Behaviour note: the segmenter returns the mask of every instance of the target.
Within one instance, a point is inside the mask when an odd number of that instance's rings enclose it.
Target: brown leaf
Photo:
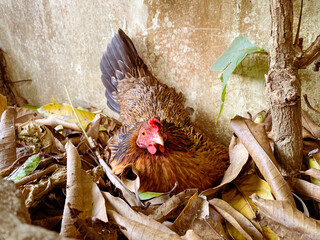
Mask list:
[[[264,126],[261,124],[254,124],[251,120],[247,119],[238,116],[231,120],[231,126],[243,144],[249,152],[256,164],[262,174],[270,186],[274,195],[276,199],[281,200],[288,200],[295,207],[295,203],[289,187],[285,181],[279,170],[278,165],[271,149],[268,138],[265,132]]]
[[[209,202],[226,220],[234,227],[247,239],[263,239],[262,235],[249,220],[223,200],[215,198],[215,199],[210,200]]]
[[[129,239],[134,240],[147,240],[151,239],[156,240],[172,240],[170,239],[176,240],[181,239],[177,234],[164,232],[158,229],[156,229],[149,225],[145,225],[141,223],[131,219],[126,218],[122,216],[116,212],[111,210],[109,211],[108,209],[108,213],[113,220],[119,225],[120,225],[120,229],[125,236]]]
[[[216,239],[214,240],[222,239],[227,239],[226,233],[224,232],[223,227],[221,223],[217,221],[213,221],[213,220],[209,218],[204,218],[206,219],[196,219],[193,221],[192,228],[195,233],[201,237],[201,239],[206,240]],[[189,229],[187,232],[188,233]]]
[[[300,171],[304,174],[310,176],[320,181],[320,169],[311,168],[306,171]]]
[[[168,215],[170,215],[171,212],[183,205],[186,204],[190,197],[194,195],[198,191],[195,189],[187,189],[180,193],[171,197],[171,198],[161,205],[152,213],[148,216],[160,222],[162,222],[166,220]]]
[[[192,223],[196,217],[202,219],[209,215],[209,204],[203,197],[199,197],[197,193],[195,193],[189,200],[186,206],[171,226],[170,228],[174,231],[181,236],[185,234],[187,230],[191,228]]]
[[[65,185],[66,181],[66,168],[64,167],[60,167],[47,179],[41,179],[38,183],[24,186],[23,190],[22,190],[24,197],[25,201],[25,205],[29,208],[34,202],[34,201],[39,200],[45,195],[49,192],[55,187],[61,187]]]
[[[249,154],[247,150],[241,142],[239,138],[233,136],[230,143],[229,148],[230,164],[226,171],[222,180],[220,184],[214,188],[208,189],[200,193],[200,195],[209,196],[214,195],[216,191],[222,187],[224,185],[231,182],[238,176],[241,171],[243,167],[247,162],[249,158]]]
[[[64,120],[56,118],[50,118],[48,119],[37,119],[35,120],[37,123],[50,126],[54,128],[59,125],[61,125],[65,128],[74,130],[79,131],[81,131],[80,127],[75,123],[70,123]]]
[[[96,217],[103,221],[107,221],[106,211],[105,206],[105,201],[99,189],[95,183],[93,183],[88,174],[81,169],[81,161],[78,153],[76,148],[68,141],[66,145],[67,155],[67,179],[66,198],[62,222],[61,232],[60,233],[62,236],[75,237],[79,236],[79,233],[74,224],[73,220],[71,216],[70,208],[75,209],[81,212],[80,216],[81,218],[92,217]]]
[[[120,198],[116,197],[113,197],[110,193],[104,192],[102,192],[102,193],[106,200],[106,205],[109,213],[110,210],[114,211],[118,213],[123,217],[124,217],[129,220],[135,221],[148,226],[154,229],[171,234],[175,233],[172,231],[164,225],[156,221],[150,217],[143,214],[139,212],[137,212],[130,208],[130,207],[125,201]]]
[[[131,206],[137,206],[139,205],[136,197],[134,193],[129,190],[125,185],[119,178],[119,177],[114,174],[109,166],[102,160],[100,161],[99,159],[100,164],[102,165],[104,170],[107,175],[108,179],[112,182],[112,184],[116,186],[116,188],[120,189],[123,195],[126,200],[130,205]]]
[[[41,117],[41,114],[40,114],[35,110],[30,109],[22,107],[18,107],[16,108],[17,114],[16,123],[23,123],[29,121],[31,119],[37,119]]]
[[[260,213],[271,219],[281,225],[284,226],[292,231],[296,231],[301,234],[311,239],[320,239],[320,221],[316,220],[305,215],[286,201],[268,200],[261,198],[254,193],[251,198],[254,203],[258,208]],[[277,232],[277,229],[273,227],[275,226],[271,226],[275,232]]]
[[[16,159],[16,148],[15,131],[14,124],[16,112],[14,108],[10,108],[3,112],[3,113],[1,117],[0,128],[0,171],[4,170],[5,169],[11,165]]]
[[[187,240],[202,240],[202,238],[196,233],[192,230],[188,230],[184,236],[183,235],[182,239]]]
[[[17,141],[20,145],[25,146],[31,147],[34,153],[35,152],[40,152],[40,150],[45,152],[46,153],[50,153],[55,143],[54,137],[51,131],[45,126],[38,123],[33,119],[30,120],[17,126]]]
[[[311,118],[306,111],[302,111],[302,126],[314,136],[314,138],[319,139],[320,137],[320,127],[315,123],[314,122]]]
[[[293,190],[297,193],[310,198],[318,202],[320,202],[320,186],[318,186],[314,184],[301,179],[296,178],[292,178],[292,179],[288,181]]]

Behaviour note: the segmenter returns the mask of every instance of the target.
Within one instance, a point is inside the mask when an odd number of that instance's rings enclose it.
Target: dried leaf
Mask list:
[[[99,189],[95,183],[93,183],[88,174],[81,169],[81,162],[76,148],[68,141],[66,145],[67,155],[67,181],[66,198],[63,216],[62,221],[62,225],[60,233],[62,236],[75,237],[79,236],[79,232],[74,225],[73,219],[71,216],[70,208],[75,209],[82,213],[79,214],[80,218],[93,217],[99,218],[101,220],[106,222],[107,220],[105,205],[105,201]]]
[[[35,121],[40,124],[50,126],[54,128],[60,125],[67,129],[71,129],[77,131],[81,131],[80,127],[75,123],[70,123],[66,121],[61,119],[55,118],[51,117],[53,118],[45,119],[36,119]]]
[[[315,139],[319,139],[320,137],[320,127],[315,123],[313,121],[310,117],[306,111],[302,111],[302,126],[313,135]]]
[[[227,239],[226,233],[224,232],[223,227],[221,223],[217,221],[213,221],[213,220],[209,218],[204,218],[206,219],[195,219],[192,224],[192,230],[199,236],[204,240],[209,240],[216,239],[214,240],[222,239],[220,240]],[[221,234],[221,230],[223,231]],[[189,230],[190,231],[189,229],[187,232],[187,234]]]
[[[41,151],[40,150],[45,152],[46,153],[50,153],[53,147],[55,142],[54,137],[52,133],[46,126],[38,124],[35,120],[32,119],[22,124],[18,125],[17,129],[17,133],[18,143],[22,145],[23,146],[27,146],[33,150],[33,153],[37,153]]]
[[[293,178],[289,180],[288,181],[293,190],[297,193],[310,198],[318,202],[320,202],[320,186],[318,186],[314,184],[304,180],[295,178]]]
[[[320,239],[320,221],[316,220],[305,215],[286,201],[268,200],[260,198],[258,195],[255,194],[251,197],[253,202],[258,208],[260,213],[271,219],[279,224],[284,226],[292,231],[296,231],[301,234],[311,239]]]
[[[113,220],[119,225],[122,232],[128,239],[133,240],[147,240],[151,239],[156,240],[177,240],[181,239],[177,234],[164,232],[160,230],[153,228],[149,225],[145,225],[141,223],[131,219],[122,216],[116,212],[111,210],[109,211],[108,209],[108,213]]]
[[[183,235],[182,239],[187,240],[202,240],[202,238],[196,233],[192,230],[188,230],[184,236]]]
[[[309,167],[311,168],[304,172],[304,174],[311,176],[311,182],[319,186],[320,186],[320,166],[318,162],[313,158],[309,158]]]
[[[119,189],[120,189],[123,195],[126,200],[130,205],[131,206],[137,206],[139,205],[137,200],[135,194],[128,189],[125,185],[119,178],[119,177],[114,174],[109,166],[104,162],[103,162],[99,164],[103,164],[103,168],[108,177],[108,178],[112,183],[114,185]]]
[[[171,226],[171,230],[175,231],[177,234],[181,236],[185,234],[187,230],[191,228],[192,223],[196,218],[203,219],[207,216],[209,215],[209,203],[203,197],[199,197],[197,193],[195,193],[189,200],[186,206]]]
[[[10,108],[6,110],[2,114],[1,118],[0,127],[0,171],[4,170],[5,169],[11,165],[16,159],[16,148],[15,131],[14,124],[16,112],[14,108]]]
[[[232,207],[226,202],[223,200],[215,198],[215,199],[210,200],[209,202],[226,220],[234,227],[247,239],[263,239],[262,235],[248,219]]]
[[[271,148],[263,125],[254,123],[250,120],[238,116],[231,120],[231,126],[243,144],[249,152],[256,164],[262,174],[268,183],[271,188],[274,195],[276,199],[281,200],[288,200],[295,207],[295,203],[289,187],[280,172]]]
[[[304,174],[309,176],[313,178],[312,182],[317,185],[320,186],[320,169],[312,168],[309,169],[305,171],[300,171]],[[318,180],[318,182],[314,181],[317,180]],[[313,161],[315,161],[314,159]]]
[[[55,187],[60,187],[65,186],[66,182],[66,167],[60,167],[47,179],[42,179],[37,183],[32,185],[28,185],[24,186],[23,191],[22,190],[25,201],[25,204],[28,209],[31,205],[32,205],[34,201],[39,200],[45,195],[49,192]]]
[[[42,118],[41,114],[39,113],[35,110],[23,107],[17,107],[16,109],[17,113],[17,117],[15,122],[21,124],[19,123],[24,123],[32,119],[36,119],[41,117]]]
[[[268,235],[270,237],[267,239],[272,239],[276,238],[275,234],[267,227],[261,228],[261,226],[254,221],[255,215],[256,206],[254,205],[249,197],[254,193],[258,194],[261,197],[267,199],[274,199],[271,193],[271,189],[267,183],[254,174],[252,174],[244,177],[235,182],[236,188],[233,188],[226,192],[222,193],[222,199],[229,203],[232,207],[238,211],[253,223],[257,229],[264,232],[264,235]],[[230,232],[232,236],[237,233],[231,225],[227,225]]]
[[[168,215],[170,215],[170,213],[178,208],[183,205],[186,204],[190,197],[194,195],[198,191],[195,189],[187,189],[180,193],[171,197],[171,198],[164,203],[152,213],[148,216],[160,222],[162,222],[166,220]]]
[[[139,212],[137,212],[130,208],[126,202],[120,198],[114,197],[109,193],[105,192],[102,192],[102,193],[106,200],[106,205],[109,213],[110,210],[114,211],[118,213],[123,217],[124,217],[129,220],[135,221],[148,226],[152,228],[152,229],[156,229],[162,232],[165,232],[170,234],[174,234],[174,232],[172,231],[164,225],[156,221],[150,217],[143,214]]]
[[[140,182],[139,173],[135,166],[132,164],[128,164],[124,169],[122,174],[121,175],[121,180],[126,187],[132,192],[136,192],[139,188],[140,186]],[[129,174],[130,178],[126,178]]]
[[[241,171],[243,167],[247,162],[249,158],[249,154],[247,150],[241,142],[239,138],[233,136],[230,143],[229,148],[230,164],[226,171],[222,180],[220,184],[214,188],[208,189],[200,193],[202,194],[199,195],[209,196],[213,195],[219,189],[224,185],[231,182],[238,176]]]

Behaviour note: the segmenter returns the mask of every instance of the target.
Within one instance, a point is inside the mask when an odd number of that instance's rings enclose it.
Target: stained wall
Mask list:
[[[268,69],[268,61],[266,56],[251,56],[244,61],[230,78],[227,90],[225,107],[217,126],[214,123],[219,110],[221,85],[217,72],[211,72],[210,67],[229,45],[236,36],[243,35],[259,46],[267,48],[270,37],[270,18],[268,1],[262,0],[192,0],[188,1],[176,0],[93,0],[89,1],[81,0],[74,1],[50,0],[28,1],[0,0],[0,47],[5,51],[12,80],[32,79],[32,82],[15,84],[21,95],[28,100],[30,104],[41,105],[49,103],[52,97],[58,102],[67,102],[64,85],[66,85],[75,103],[85,107],[94,106],[104,110],[110,116],[118,117],[106,107],[104,88],[100,80],[99,62],[103,52],[118,28],[123,28],[132,39],[138,51],[155,76],[161,81],[175,88],[186,96],[186,105],[196,110],[192,116],[196,124],[210,136],[220,142],[228,144],[231,134],[229,123],[231,118],[237,115],[247,116],[247,111],[253,114],[267,107],[264,86],[264,76]],[[301,35],[306,47],[320,33],[318,20],[320,9],[320,1],[311,0],[305,2]],[[300,71],[303,89],[303,93],[307,93],[312,104],[319,110],[320,106],[317,88],[320,89],[319,74],[313,73],[310,67]],[[294,1],[295,13],[294,26],[296,23],[301,1]],[[320,118],[314,115],[315,121],[320,122]]]

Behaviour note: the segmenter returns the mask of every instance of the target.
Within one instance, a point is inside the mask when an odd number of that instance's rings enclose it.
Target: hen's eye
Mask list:
[[[141,136],[143,136],[147,135],[146,134],[145,130],[144,132],[143,130],[141,134],[143,135]]]

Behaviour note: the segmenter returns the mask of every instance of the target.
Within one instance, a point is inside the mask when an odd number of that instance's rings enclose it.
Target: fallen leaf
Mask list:
[[[133,240],[151,240],[149,239],[158,240],[177,240],[181,239],[177,234],[164,232],[160,230],[153,228],[149,225],[145,225],[141,223],[131,219],[122,216],[116,212],[108,209],[108,213],[113,220],[119,225],[122,232],[128,239]]]
[[[309,158],[309,167],[311,168],[304,172],[304,174],[311,176],[311,182],[319,186],[320,186],[320,166],[317,161],[313,158]]]
[[[209,204],[206,199],[203,198],[205,197],[199,197],[197,193],[195,193],[189,200],[186,206],[171,226],[170,229],[176,232],[179,236],[185,235],[186,231],[191,228],[191,226],[195,218],[203,219],[207,216],[209,215]]]
[[[188,189],[173,196],[151,213],[149,216],[150,217],[160,222],[161,222],[165,221],[170,214],[172,212],[188,202],[189,198],[194,195],[198,191],[195,189]]]
[[[209,240],[214,239],[216,240],[221,239],[227,239],[227,236],[223,229],[223,227],[221,223],[217,221],[213,221],[213,220],[209,218],[204,218],[206,219],[195,219],[192,224],[192,229],[200,238],[204,240]],[[189,230],[188,229],[187,234]]]
[[[143,214],[139,212],[137,212],[130,208],[130,207],[125,201],[120,198],[116,197],[113,197],[110,193],[104,192],[102,192],[102,193],[106,200],[106,204],[108,212],[109,214],[109,211],[114,211],[116,212],[123,217],[129,220],[135,221],[147,226],[151,227],[152,229],[156,229],[162,232],[165,232],[170,234],[174,234],[175,233],[164,225],[156,221],[150,217]]]
[[[188,230],[184,236],[183,235],[182,239],[187,240],[203,240],[199,235],[192,230]]]
[[[312,168],[309,169],[305,171],[302,171],[300,172],[311,177],[312,180],[311,181],[315,184],[319,186],[320,186],[320,169]],[[315,161],[314,159],[313,161]]]
[[[304,180],[296,178],[293,178],[289,180],[288,181],[294,192],[298,193],[299,194],[310,198],[318,202],[320,202],[320,186],[318,186],[314,184]]]
[[[28,209],[35,201],[39,200],[45,195],[49,192],[55,187],[60,187],[65,186],[66,182],[66,167],[60,167],[47,179],[41,179],[38,183],[30,185],[26,185],[22,190],[23,195],[25,200],[25,204]]]
[[[281,225],[284,226],[292,231],[296,231],[301,234],[311,239],[320,239],[320,221],[314,219],[307,216],[291,205],[288,201],[268,200],[261,198],[255,193],[251,198],[253,202],[258,208],[260,213],[271,219]],[[273,230],[276,231],[275,227]]]
[[[268,138],[265,132],[264,126],[261,124],[254,124],[251,120],[247,119],[238,116],[231,120],[231,126],[234,131],[248,151],[252,157],[260,171],[268,183],[271,188],[274,195],[276,199],[281,200],[288,200],[295,207],[295,203],[291,191],[288,185],[281,174],[279,170],[278,165],[271,149]]]
[[[38,123],[33,119],[30,120],[17,126],[17,141],[20,145],[25,146],[31,148],[33,153],[37,153],[41,151],[42,151],[46,153],[50,153],[53,147],[55,142],[54,137],[51,131],[45,126]]]
[[[107,218],[105,206],[105,201],[98,187],[90,178],[88,174],[81,169],[81,163],[79,155],[76,148],[68,141],[66,145],[67,155],[67,179],[66,198],[63,216],[62,221],[62,225],[60,233],[61,236],[75,237],[79,236],[79,232],[74,225],[73,220],[71,216],[70,208],[75,209],[80,212],[80,218],[95,217],[101,220],[106,222]]]
[[[113,173],[112,172],[111,168],[102,160],[98,162],[103,166],[103,168],[104,170],[107,175],[108,178],[112,183],[114,185],[121,191],[123,195],[126,200],[130,205],[131,206],[137,206],[139,205],[136,197],[134,193],[129,190],[120,179],[120,178]]]
[[[40,124],[50,126],[54,128],[60,125],[67,129],[70,129],[81,132],[81,128],[75,123],[70,123],[64,120],[57,118],[52,118],[54,117],[47,119],[36,119],[35,121]]]
[[[210,200],[209,202],[226,220],[234,227],[247,239],[263,239],[263,236],[249,220],[239,212],[236,210],[226,202],[224,200],[215,198],[215,199]]]
[[[241,142],[239,138],[233,136],[230,143],[229,148],[230,165],[227,169],[221,182],[219,185],[213,188],[205,190],[199,194],[209,197],[208,196],[214,195],[216,191],[226,184],[231,182],[238,176],[241,171],[243,167],[247,162],[249,158],[249,154],[247,150]]]
[[[6,110],[2,114],[1,118],[0,127],[0,171],[4,170],[5,169],[11,165],[16,159],[16,146],[15,131],[14,124],[16,112],[14,108],[10,108]]]
[[[267,199],[274,199],[271,193],[271,190],[269,185],[255,174],[251,174],[244,177],[234,182],[235,187],[227,191],[222,193],[222,199],[229,203],[232,207],[238,211],[253,223],[257,229],[264,232],[264,235],[268,235],[268,239],[276,239],[275,235],[268,227],[261,228],[261,226],[254,221],[255,216],[255,212],[257,209],[255,205],[254,205],[249,197],[254,193],[258,194],[261,197]],[[232,236],[239,234],[229,223],[228,228]]]
[[[306,111],[302,111],[302,126],[313,135],[315,139],[319,139],[320,137],[320,127],[315,123],[314,122],[311,118]]]
[[[32,119],[37,119],[41,117],[41,114],[39,113],[35,110],[23,107],[17,107],[16,109],[17,113],[17,117],[15,123],[24,123]]]

